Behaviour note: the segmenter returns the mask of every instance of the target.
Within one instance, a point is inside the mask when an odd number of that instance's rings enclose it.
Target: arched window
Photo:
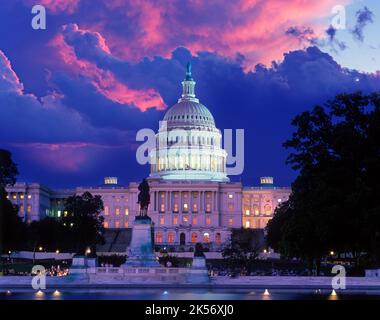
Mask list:
[[[173,232],[169,232],[168,235],[168,241],[169,243],[173,243],[174,241],[174,233]]]
[[[221,243],[221,234],[220,233],[216,233],[215,237],[215,241],[219,246]]]
[[[163,237],[162,232],[157,232],[156,234],[156,238],[155,242],[158,243],[162,243],[163,241]]]
[[[191,241],[192,243],[196,243],[198,239],[198,237],[197,233],[193,232],[191,235]]]
[[[208,234],[207,232],[203,234],[203,242],[205,243],[209,243],[210,239],[209,232]]]
[[[181,233],[180,236],[180,245],[185,245],[186,243],[186,237],[185,233]]]
[[[271,215],[272,213],[271,206],[269,205],[265,205],[264,210],[265,214],[267,215]]]

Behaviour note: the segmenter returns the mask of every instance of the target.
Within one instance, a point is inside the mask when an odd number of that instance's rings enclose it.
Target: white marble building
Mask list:
[[[263,177],[259,187],[243,187],[241,183],[229,182],[226,172],[226,151],[221,148],[221,132],[215,125],[214,118],[208,109],[196,98],[194,89],[195,85],[189,65],[186,76],[182,83],[183,91],[181,97],[176,104],[167,111],[156,135],[156,147],[150,154],[152,161],[150,174],[148,178],[151,192],[151,202],[148,212],[154,223],[155,229],[154,241],[156,245],[181,245],[185,247],[201,242],[217,248],[228,240],[231,228],[256,228],[263,229],[273,214],[275,207],[282,201],[286,201],[290,193],[290,188],[278,188],[273,185],[273,177]],[[60,217],[64,214],[64,201],[68,196],[88,191],[95,195],[100,195],[104,203],[104,227],[112,229],[131,228],[138,211],[137,199],[138,191],[138,182],[131,182],[127,185],[120,185],[115,177],[106,177],[103,185],[95,187],[78,187],[74,189],[58,190],[50,189],[36,183],[19,183],[7,189],[9,199],[19,207],[19,213],[27,223],[47,216]]]

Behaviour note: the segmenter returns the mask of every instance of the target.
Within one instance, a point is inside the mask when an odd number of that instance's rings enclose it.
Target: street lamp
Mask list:
[[[44,248],[40,246],[39,249],[39,251],[42,251],[43,249]]]
[[[57,248],[56,253],[57,254],[61,253],[60,252]]]

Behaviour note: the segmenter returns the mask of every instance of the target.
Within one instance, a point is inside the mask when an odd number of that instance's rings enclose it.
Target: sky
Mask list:
[[[376,0],[269,0],[152,1],[94,0],[1,0],[0,13],[0,147],[10,150],[19,169],[18,181],[37,182],[56,188],[100,185],[104,176],[117,176],[121,184],[138,181],[149,174],[149,167],[139,165],[135,158],[137,144],[135,137],[138,129],[147,128],[157,130],[158,122],[179,97],[187,63],[191,60],[197,97],[213,113],[218,129],[245,129],[245,168],[242,175],[230,177],[234,181],[242,181],[244,185],[257,185],[260,176],[273,176],[276,185],[289,186],[297,174],[285,162],[288,152],[282,146],[295,129],[289,124],[294,116],[332,98],[337,94],[360,90],[367,93],[380,89],[380,1]],[[46,7],[46,30],[32,29],[32,7],[37,3]]]

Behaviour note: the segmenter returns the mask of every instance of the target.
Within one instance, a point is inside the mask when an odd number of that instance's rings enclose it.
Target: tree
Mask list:
[[[263,244],[260,238],[259,230],[247,229],[242,228],[238,229],[233,229],[231,233],[231,238],[229,244],[223,248],[222,256],[226,259],[228,264],[231,269],[240,269],[249,270],[252,263],[254,261],[258,258],[260,252]]]
[[[292,185],[292,193],[287,203],[277,209],[273,219],[267,226],[268,235],[267,239],[273,246],[277,246],[283,254],[307,259],[310,265],[315,264],[318,272],[321,259],[331,250],[338,252],[348,252],[358,258],[364,251],[371,254],[373,263],[378,264],[379,260],[380,208],[377,198],[380,191],[380,182],[378,178],[380,169],[380,92],[365,96],[361,93],[339,95],[322,106],[317,106],[311,111],[304,112],[296,117],[292,123],[297,129],[286,143],[285,147],[293,150],[286,162],[300,173]]]
[[[57,250],[61,251],[68,251],[72,248],[69,247],[69,241],[66,241],[67,234],[67,230],[60,221],[54,218],[48,218],[48,217],[38,221],[34,221],[29,225],[28,230],[28,237],[30,249],[34,251],[39,247],[43,248],[47,251],[53,252]]]
[[[104,229],[103,225],[104,219],[99,213],[104,209],[101,197],[97,195],[93,196],[90,192],[86,192],[81,195],[75,195],[66,199],[64,207],[64,212],[67,212],[62,219],[63,226],[65,227],[67,234],[69,243],[76,252],[81,255],[86,253],[87,248],[91,248],[91,254],[95,254],[96,250],[96,244],[104,244],[104,237],[103,239]]]
[[[0,253],[18,250],[22,248],[25,232],[25,226],[18,214],[18,208],[14,206],[7,198],[6,187],[14,185],[16,181],[16,177],[18,173],[17,167],[13,160],[10,152],[6,150],[0,149]]]

